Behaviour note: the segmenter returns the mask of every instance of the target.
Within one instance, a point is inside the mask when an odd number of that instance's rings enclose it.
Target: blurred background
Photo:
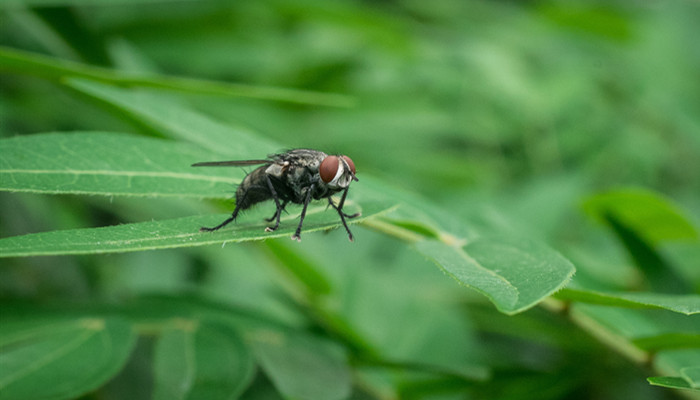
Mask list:
[[[26,1],[31,3],[86,4],[82,6],[27,8],[3,6],[1,44],[125,71],[153,72],[269,86],[279,86],[353,95],[354,108],[297,107],[276,103],[204,98],[190,99],[198,109],[225,121],[248,127],[291,147],[308,146],[351,154],[364,171],[382,176],[430,196],[458,198],[470,193],[486,191],[512,192],[536,181],[584,187],[640,185],[653,187],[694,208],[693,195],[698,192],[698,113],[700,48],[695,41],[699,5],[693,1],[606,2],[538,1],[525,2],[439,1],[334,2],[316,1],[197,2],[123,1],[82,1]],[[127,130],[83,103],[68,114],[62,104],[76,100],[36,80],[14,76],[3,79],[2,127],[4,135],[59,130]]]
[[[0,5],[0,45],[129,73],[160,74],[348,95],[349,104],[335,107],[183,93],[169,94],[201,114],[272,139],[286,148],[309,147],[352,156],[358,171],[417,194],[486,231],[524,234],[547,242],[576,262],[577,278],[620,289],[634,286],[635,275],[615,241],[581,211],[581,203],[589,195],[615,187],[644,187],[672,199],[697,224],[700,213],[700,97],[700,1],[467,1],[455,0],[333,1],[310,0],[282,1],[11,0]],[[510,319],[455,284],[401,242],[355,226],[358,242],[350,248],[343,233],[309,234],[300,246],[260,243],[103,256],[55,257],[14,260],[3,271],[0,294],[5,298],[93,300],[119,299],[144,293],[198,293],[262,311],[292,325],[305,325],[305,314],[289,303],[289,283],[278,267],[293,252],[329,275],[335,287],[330,304],[375,345],[392,349],[398,337],[406,339],[400,359],[450,353],[458,336],[465,365],[489,366],[502,379],[500,388],[477,386],[476,393],[488,393],[493,398],[518,398],[535,387],[550,389],[539,398],[615,398],[618,393],[630,393],[630,398],[665,398],[673,394],[647,386],[644,373],[620,360],[582,333],[539,309]],[[1,193],[2,236],[168,218],[229,209],[230,204],[211,204],[193,200],[104,198]],[[0,133],[3,137],[53,131],[108,131],[158,135],[59,84],[28,75],[1,74]],[[429,333],[416,333],[414,344],[402,332],[418,323],[437,328]],[[429,399],[465,395],[461,388],[438,395],[428,389]],[[444,315],[435,309],[449,303]]]

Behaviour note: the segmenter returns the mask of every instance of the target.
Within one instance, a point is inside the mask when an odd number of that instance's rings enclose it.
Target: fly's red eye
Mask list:
[[[327,157],[321,162],[319,170],[321,179],[326,183],[331,182],[335,177],[338,171],[339,166],[340,162],[337,156],[331,156],[333,155]]]
[[[352,173],[355,174],[356,172],[355,166],[353,162],[350,158],[346,156],[342,156],[342,157],[348,165]]]

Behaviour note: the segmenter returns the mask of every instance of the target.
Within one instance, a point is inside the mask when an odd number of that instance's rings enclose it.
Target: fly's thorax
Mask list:
[[[284,173],[289,169],[290,161],[281,161],[277,162],[271,164],[265,168],[265,173],[269,175],[274,176],[280,179]]]

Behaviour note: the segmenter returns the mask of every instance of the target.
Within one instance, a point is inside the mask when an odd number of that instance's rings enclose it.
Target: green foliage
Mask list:
[[[26,321],[4,320],[2,334],[2,357],[0,363],[2,374],[0,385],[4,399],[19,399],[38,398],[57,399],[72,398],[99,387],[123,367],[134,343],[134,335],[129,324],[122,320],[114,318],[90,318],[66,319],[53,317]]]
[[[0,399],[366,399],[544,398],[639,399],[700,398],[700,238],[698,234],[700,179],[700,82],[695,78],[700,65],[693,53],[699,5],[689,1],[643,5],[627,1],[579,4],[551,1],[524,4],[453,0],[380,2],[215,2],[128,0],[13,0],[0,3],[0,383]],[[347,201],[347,211],[363,213],[349,222],[357,240],[349,244],[335,212],[320,202],[309,207],[301,243],[289,242],[301,210],[290,205],[277,232],[264,232],[271,205],[259,205],[219,232],[198,232],[228,217],[235,187],[249,171],[243,168],[191,168],[196,161],[258,158],[298,146],[351,155],[359,171]]]
[[[244,175],[240,170],[227,174],[220,170],[217,178],[200,170],[190,168],[191,164],[211,155],[205,151],[199,151],[191,145],[170,141],[114,133],[94,132],[82,132],[52,133],[13,137],[0,142],[0,151],[7,155],[2,159],[4,174],[2,190],[60,194],[64,193],[118,196],[168,196],[219,197],[234,184],[239,183]]]
[[[480,238],[460,247],[448,245],[439,241],[429,240],[419,242],[415,245],[420,252],[434,259],[445,272],[459,282],[474,288],[488,297],[500,311],[507,313],[516,313],[531,307],[559,288],[560,282],[569,280],[575,268],[564,258],[541,245],[522,239],[515,242],[489,240]]]
[[[343,351],[332,344],[300,336],[290,335],[277,335],[273,332],[259,331],[253,340],[253,347],[258,357],[261,367],[268,375],[283,396],[289,398],[299,398],[338,399],[347,398],[350,393],[350,372]]]
[[[254,370],[254,363],[249,351],[236,331],[224,326],[216,326],[206,322],[199,323],[183,320],[174,320],[172,329],[164,330],[160,336],[155,348],[154,363],[155,390],[152,398],[159,399],[213,398],[229,398],[238,396],[250,383]]]

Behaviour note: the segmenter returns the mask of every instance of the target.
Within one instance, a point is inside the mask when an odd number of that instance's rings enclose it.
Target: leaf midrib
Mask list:
[[[240,183],[239,179],[206,175],[202,175],[186,173],[163,172],[155,171],[131,171],[109,170],[83,170],[71,169],[57,170],[35,169],[12,169],[10,170],[0,170],[0,174],[13,174],[56,175],[83,175],[106,176],[139,177],[147,177],[170,178],[219,182],[234,184]]]

